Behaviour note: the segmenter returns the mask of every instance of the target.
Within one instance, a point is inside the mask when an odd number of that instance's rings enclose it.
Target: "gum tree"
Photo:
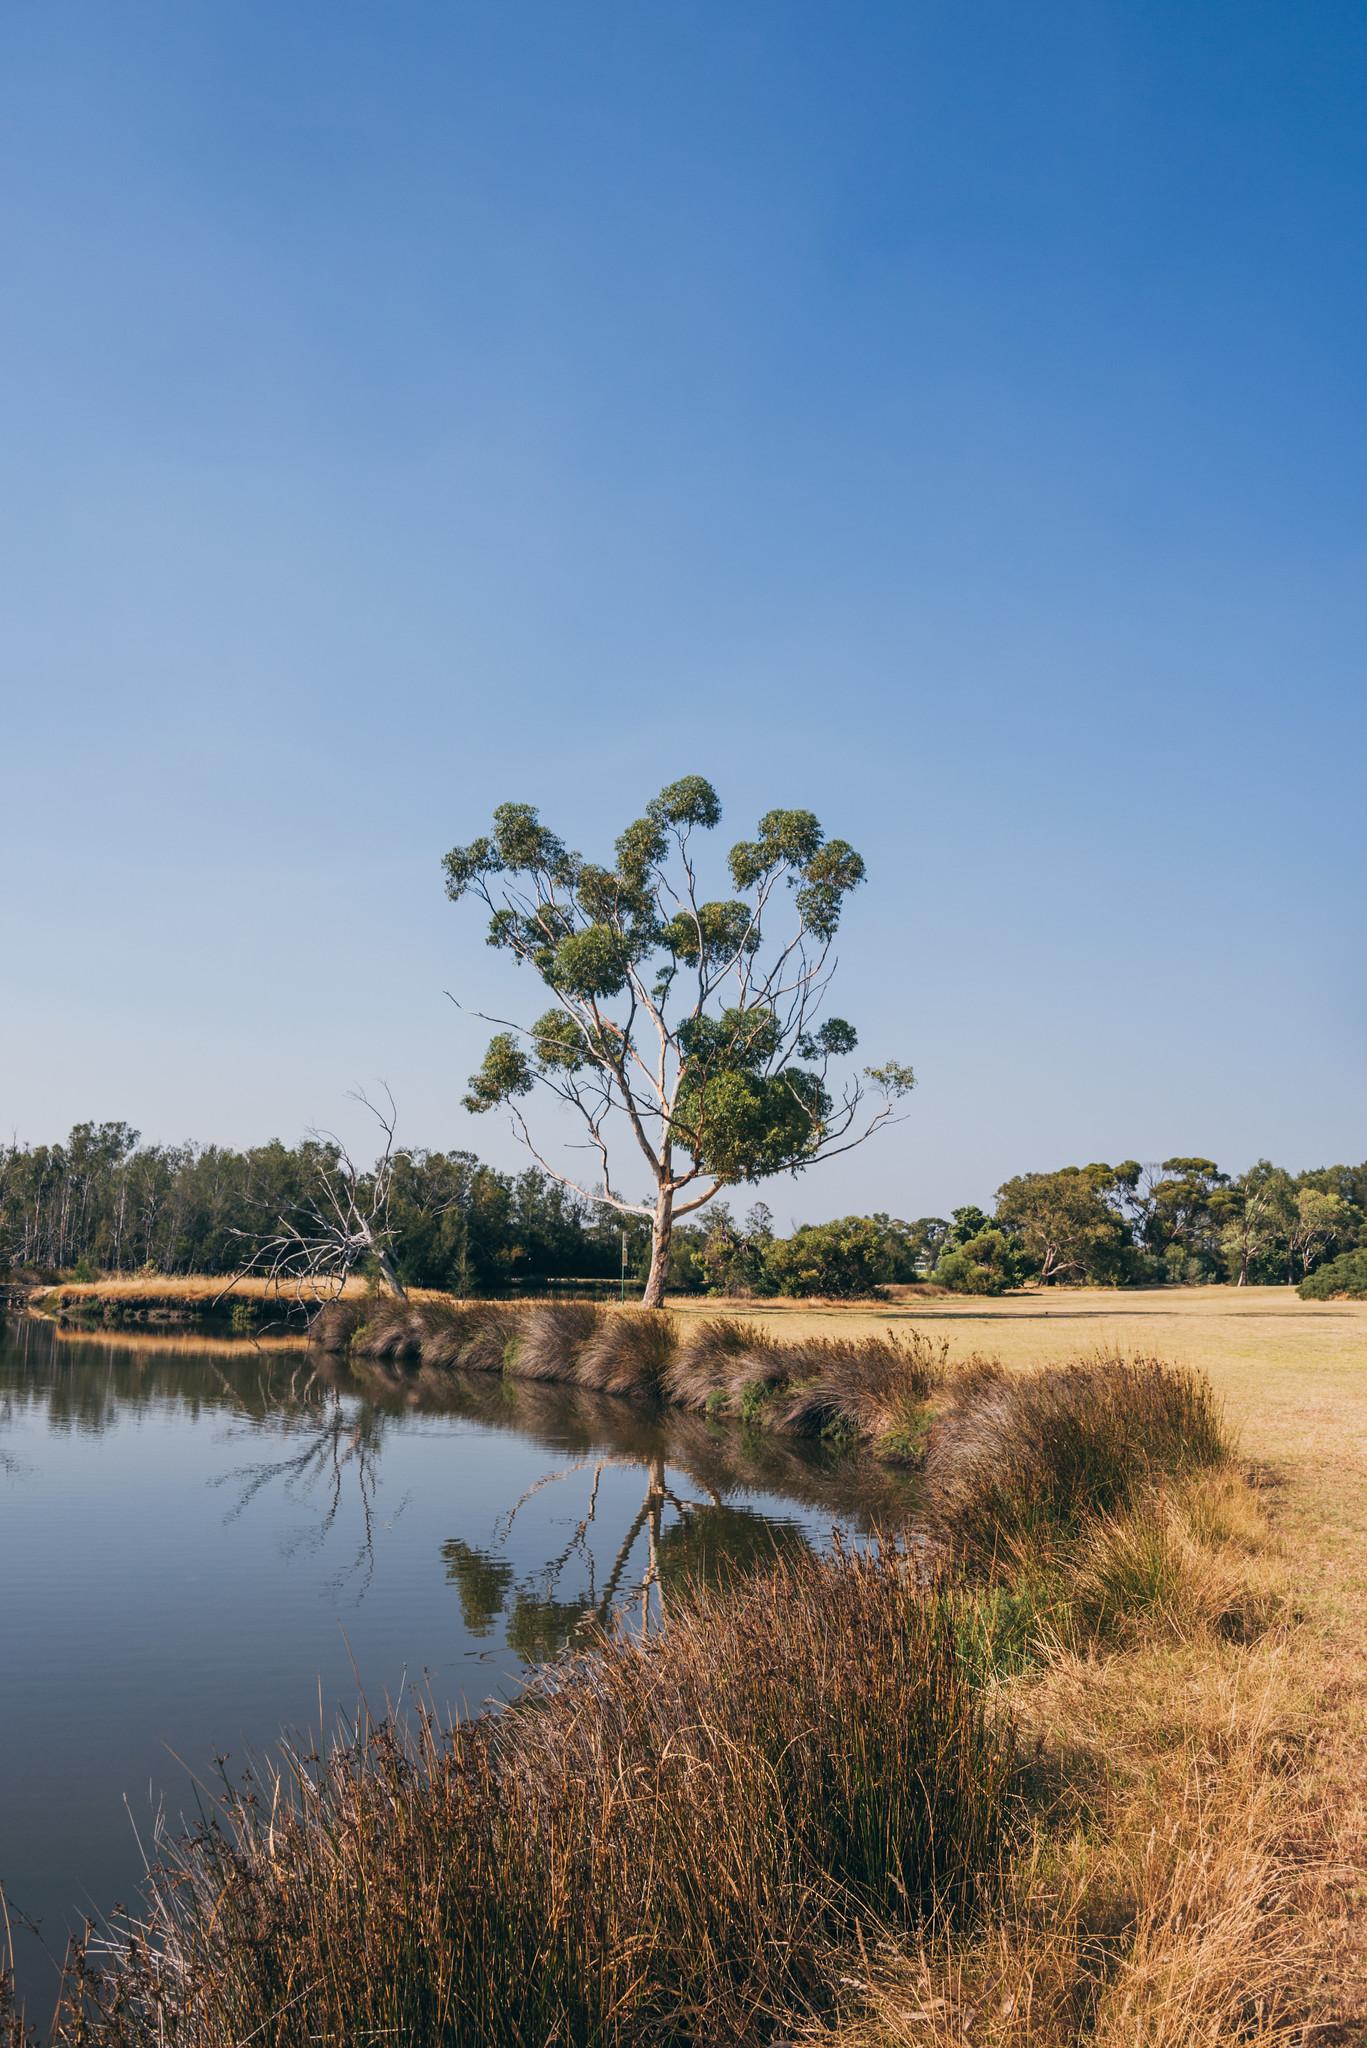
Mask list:
[[[546,1174],[623,1214],[649,1218],[652,1236],[645,1305],[662,1303],[674,1220],[700,1209],[725,1187],[811,1166],[863,1142],[894,1116],[894,1104],[914,1085],[911,1069],[895,1062],[859,1070],[847,1066],[858,1040],[848,1021],[822,1013],[835,965],[833,948],[845,900],[864,878],[863,859],[804,810],[772,810],[727,856],[732,897],[705,897],[698,880],[699,835],[715,829],[722,815],[716,793],[703,777],[688,775],[664,789],[617,839],[610,868],[571,852],[527,804],[504,804],[494,812],[492,833],[445,856],[446,892],[455,902],[473,895],[490,914],[488,939],[541,981],[551,1002],[529,1025],[485,1016],[499,1027],[463,1101],[475,1113],[507,1105],[519,1138]],[[539,1088],[576,1114],[595,1171],[579,1180],[551,1166],[534,1141],[522,1102]],[[618,1172],[623,1149],[654,1190],[647,1202],[628,1199]]]

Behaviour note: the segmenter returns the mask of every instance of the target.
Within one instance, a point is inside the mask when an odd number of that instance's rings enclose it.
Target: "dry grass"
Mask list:
[[[1100,1345],[1162,1355],[1200,1370],[1209,1380],[1256,1485],[1219,1473],[1185,1489],[1175,1557],[1148,1579],[1163,1594],[1143,1622],[1126,1621],[1101,1644],[1059,1647],[1041,1673],[1007,1683],[1062,1783],[1091,1785],[1096,1805],[1067,1855],[1047,1844],[1037,1882],[1016,1895],[1019,1911],[981,1930],[967,1958],[936,1956],[932,1983],[913,1957],[899,1954],[841,2036],[842,2048],[981,2042],[992,2048],[1050,2048],[1079,2039],[1070,1991],[1086,1958],[1076,1939],[1078,1899],[1094,1915],[1110,1896],[1134,1940],[1133,1962],[1097,1993],[1096,2036],[1110,2048],[1201,2048],[1238,2040],[1285,2040],[1315,2048],[1363,2048],[1367,2029],[1367,1304],[1301,1304],[1289,1288],[1130,1292],[1072,1289],[993,1302],[947,1301],[827,1315],[775,1304],[748,1311],[769,1334],[916,1328],[948,1340],[952,1359],[988,1346],[1013,1370],[1089,1356]],[[950,1962],[963,1980],[967,2025],[959,2026]],[[1112,1549],[1116,1532],[1097,1531],[1098,1546]],[[1144,1861],[1166,1844],[1167,1866]]]
[[[1003,1852],[1014,1763],[1010,1732],[989,1709],[960,1656],[951,1609],[938,1598],[909,1599],[902,1575],[876,1559],[805,1558],[722,1593],[695,1592],[655,1643],[607,1639],[560,1666],[522,1707],[440,1736],[429,1720],[415,1754],[383,1729],[318,1765],[294,1755],[280,1780],[234,1799],[154,1884],[153,1920],[108,1975],[88,1954],[59,2037],[105,2048],[233,2048],[259,2038],[285,2048],[311,2043],[556,2044],[577,2048],[768,2039],[789,2014],[829,2007],[836,1989],[829,1958],[856,1946],[861,1926],[909,1929],[962,1922]]]
[[[314,1341],[323,1349],[394,1369],[500,1371],[517,1380],[556,1381],[601,1393],[655,1395],[674,1405],[785,1433],[864,1440],[897,1457],[920,1455],[928,1425],[927,1400],[943,1373],[943,1348],[912,1334],[900,1339],[874,1332],[851,1338],[824,1335],[780,1341],[734,1318],[717,1317],[685,1323],[665,1312],[577,1303],[479,1303],[437,1299],[403,1302],[388,1297],[339,1301],[326,1307],[314,1323]]]
[[[950,1382],[949,1399],[933,1422],[926,1463],[927,1490],[933,1524],[960,1556],[978,1570],[1019,1572],[1027,1559],[1046,1564],[1054,1546],[1071,1538],[1086,1521],[1129,1507],[1155,1473],[1166,1475],[1225,1462],[1228,1451],[1208,1381],[1150,1358],[1103,1357],[1019,1376],[977,1365]]]

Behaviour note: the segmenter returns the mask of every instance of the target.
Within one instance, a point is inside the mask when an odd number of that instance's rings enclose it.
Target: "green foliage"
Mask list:
[[[738,1414],[743,1423],[753,1425],[759,1421],[766,1402],[770,1400],[774,1391],[772,1386],[759,1378],[748,1382],[742,1390],[738,1406]]]
[[[970,1294],[999,1295],[1021,1284],[1032,1270],[1031,1262],[1016,1239],[995,1225],[976,1204],[956,1208],[944,1237],[944,1246],[931,1275],[937,1284],[951,1291]]]
[[[481,1067],[471,1079],[468,1093],[462,1098],[464,1107],[473,1113],[482,1113],[530,1091],[533,1084],[531,1070],[526,1056],[511,1033],[498,1033],[491,1041]]]
[[[1029,1261],[1003,1231],[990,1226],[960,1243],[953,1244],[942,1253],[932,1275],[936,1283],[953,1292],[994,1296],[1020,1285],[1029,1270]]]
[[[1327,1300],[1339,1297],[1367,1299],[1367,1247],[1361,1247],[1327,1262],[1300,1282],[1298,1292],[1305,1300]]]
[[[815,1074],[793,1066],[778,1075],[758,1074],[741,1065],[713,1069],[701,1063],[691,1070],[679,1086],[672,1126],[673,1136],[701,1170],[729,1184],[793,1169],[815,1153],[823,1137],[831,1099]]]
[[[874,1218],[851,1216],[826,1224],[801,1226],[789,1239],[774,1239],[765,1260],[764,1275],[770,1287],[777,1294],[845,1299],[873,1295],[889,1275],[889,1255],[886,1234]]]
[[[954,1604],[956,1631],[961,1656],[982,1684],[1021,1673],[1036,1661],[1055,1624],[1056,1609],[1060,1597],[1058,1589],[1049,1579],[1022,1573],[1012,1584],[997,1581],[965,1587]]]
[[[760,942],[760,929],[751,907],[742,901],[702,902],[695,913],[682,911],[661,928],[661,942],[676,958],[689,964],[706,963],[716,965],[738,956],[756,952]]]

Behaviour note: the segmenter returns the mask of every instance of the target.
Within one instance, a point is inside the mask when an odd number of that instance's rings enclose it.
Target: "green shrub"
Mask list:
[[[1343,1254],[1321,1266],[1300,1282],[1298,1292],[1303,1300],[1325,1300],[1341,1297],[1360,1299],[1367,1298],[1367,1246]]]
[[[962,1242],[948,1247],[941,1255],[932,1276],[936,1283],[954,1292],[985,1295],[999,1295],[1020,1284],[1025,1265],[1012,1243],[1002,1231],[990,1227]]]
[[[888,1275],[888,1251],[885,1233],[875,1218],[852,1216],[825,1224],[800,1226],[788,1239],[775,1239],[765,1252],[764,1283],[777,1294],[845,1299],[873,1296]]]

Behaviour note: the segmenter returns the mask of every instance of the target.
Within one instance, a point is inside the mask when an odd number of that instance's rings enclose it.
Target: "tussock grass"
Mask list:
[[[73,1982],[61,2039],[106,2047],[231,2048],[258,2037],[276,2043],[573,2044],[573,2048],[767,2039],[786,2015],[830,2007],[835,1991],[828,1959],[867,1926],[905,1928],[961,1922],[1003,1852],[1014,1763],[1011,1734],[967,1674],[943,1600],[909,1597],[903,1575],[874,1557],[792,1561],[724,1593],[694,1592],[657,1642],[606,1638],[557,1668],[519,1708],[440,1735],[430,1718],[409,1750],[385,1727],[316,1764],[293,1753],[274,1782],[233,1798],[153,1883],[151,1918],[112,1959],[87,1950]]]
[[[881,1443],[891,1456],[919,1457],[927,1433],[926,1403],[944,1371],[944,1348],[914,1334],[901,1339],[878,1333],[853,1339],[811,1335],[781,1342],[743,1321],[719,1316],[683,1324],[666,1312],[578,1303],[408,1302],[382,1297],[364,1302],[344,1300],[326,1306],[313,1326],[320,1347],[384,1366],[499,1371],[520,1379],[555,1381],[617,1395],[648,1394],[695,1412],[736,1417],[755,1427],[802,1435],[843,1437]]]
[[[676,1344],[672,1321],[664,1311],[624,1307],[608,1312],[596,1311],[594,1324],[585,1337],[574,1358],[575,1380],[582,1386],[604,1394],[625,1395],[644,1390],[659,1393]]]
[[[1203,1377],[1152,1358],[1105,1357],[1021,1376],[980,1364],[967,1368],[933,1427],[926,1462],[928,1498],[935,1528],[961,1558],[978,1570],[1018,1570],[1032,1553],[1050,1554],[1090,1517],[1126,1509],[1153,1479],[1222,1464],[1230,1452],[1210,1385]]]
[[[1275,1575],[1256,1568],[1252,1559],[1270,1548],[1269,1534],[1247,1485],[1232,1471],[1217,1470],[1179,1487],[1156,1486],[1127,1509],[1096,1519],[1077,1546],[1066,1585],[1069,1617],[1075,1636],[1100,1642],[1134,1642],[1155,1637],[1182,1640],[1211,1633],[1246,1642],[1274,1622],[1283,1606]]]
[[[525,1313],[517,1318],[514,1328],[505,1333],[516,1343],[515,1357],[506,1357],[507,1368],[522,1378],[555,1381],[564,1378],[566,1360],[577,1356],[582,1346],[597,1328],[598,1314],[592,1305],[578,1302],[540,1304],[534,1313]]]

